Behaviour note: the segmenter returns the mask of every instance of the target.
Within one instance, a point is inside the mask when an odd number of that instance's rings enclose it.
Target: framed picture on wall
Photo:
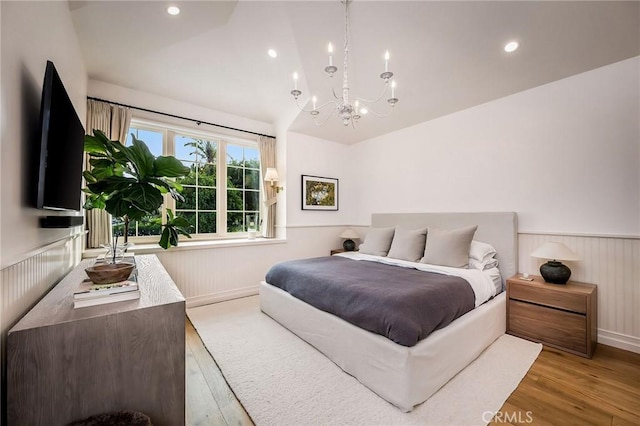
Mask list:
[[[302,175],[302,210],[319,210],[338,211],[338,179],[313,176]]]

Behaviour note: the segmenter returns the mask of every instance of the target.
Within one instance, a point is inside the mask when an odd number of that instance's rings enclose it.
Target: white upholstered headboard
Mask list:
[[[513,212],[473,212],[469,213],[396,213],[372,214],[372,227],[393,227],[397,225],[408,228],[418,228],[427,226],[436,227],[449,230],[467,226],[479,225],[473,239],[488,243],[496,248],[504,289],[506,280],[517,273],[518,260],[517,225],[517,215]]]

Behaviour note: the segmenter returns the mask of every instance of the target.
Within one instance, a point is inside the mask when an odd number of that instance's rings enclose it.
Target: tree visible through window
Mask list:
[[[181,135],[175,135],[176,157],[192,170],[189,175],[177,180],[183,187],[184,202],[176,202],[176,214],[188,220],[192,227],[194,233],[216,233],[216,204],[217,156],[218,149],[216,141],[193,138]]]
[[[190,224],[190,232],[195,239],[199,235],[224,236],[230,234],[246,232],[249,227],[259,229],[261,200],[260,159],[257,143],[252,141],[228,141],[223,137],[202,132],[180,131],[158,124],[144,122],[134,119],[129,131],[147,144],[154,155],[173,155],[191,170],[189,174],[176,180],[183,186],[184,201],[175,201],[169,196],[164,206],[173,210],[177,216],[184,217]],[[162,230],[161,223],[167,212],[163,211],[146,220],[131,225],[130,233],[131,237],[141,237],[160,234]],[[130,135],[126,144],[132,143]]]

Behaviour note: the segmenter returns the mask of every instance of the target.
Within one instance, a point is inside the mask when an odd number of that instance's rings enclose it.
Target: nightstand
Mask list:
[[[343,253],[348,251],[342,248],[340,249],[333,249],[330,251],[330,255],[338,254],[339,253]],[[355,250],[353,251],[357,251],[359,250]]]
[[[533,281],[522,280],[520,274],[507,280],[507,333],[537,342],[578,355],[591,358],[597,342],[597,285],[570,281],[563,285],[546,283],[541,276],[529,276]]]

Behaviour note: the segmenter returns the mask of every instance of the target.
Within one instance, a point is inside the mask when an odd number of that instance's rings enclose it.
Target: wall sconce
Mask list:
[[[276,184],[279,180],[278,172],[277,172],[276,168],[267,168],[267,169],[264,180],[269,183],[271,187],[275,189],[276,193],[280,193],[279,192],[284,190],[285,189],[281,186],[276,186]]]

